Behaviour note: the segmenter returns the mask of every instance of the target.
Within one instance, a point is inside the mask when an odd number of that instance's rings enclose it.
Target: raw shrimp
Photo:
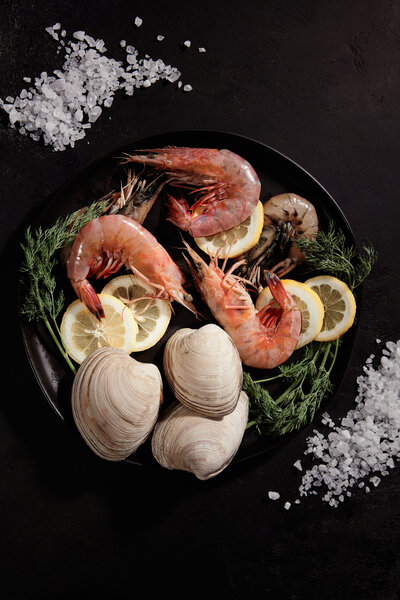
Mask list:
[[[283,363],[291,356],[297,345],[302,325],[301,312],[292,297],[284,288],[276,274],[266,271],[265,276],[274,299],[280,305],[276,309],[268,305],[259,311],[256,310],[250,295],[239,278],[233,274],[236,264],[226,271],[218,267],[216,259],[212,259],[209,265],[191,248],[186,244],[187,251],[194,262],[189,261],[196,284],[203,298],[215,318],[232,339],[244,364],[251,367],[271,369]]]
[[[132,219],[122,215],[105,215],[92,220],[81,229],[74,242],[68,259],[67,272],[72,285],[78,297],[97,318],[104,318],[104,312],[100,301],[95,291],[87,278],[95,274],[97,278],[108,276],[115,273],[125,264],[134,273],[152,285],[157,291],[157,296],[171,301],[175,300],[185,306],[191,311],[196,312],[192,303],[192,297],[183,290],[184,277],[181,271],[164,248],[149,231]]]
[[[288,256],[268,269],[282,277],[304,261],[304,255],[296,245],[296,239],[303,235],[310,238],[315,237],[318,232],[318,218],[314,206],[307,200],[297,194],[285,193],[272,197],[264,203],[264,227],[258,243],[242,258],[246,261],[240,270],[240,274],[254,284],[260,285],[261,266],[264,261],[271,257],[273,253],[278,247],[281,251],[289,244]]]
[[[164,184],[156,179],[154,179],[149,183],[142,179],[139,179],[132,171],[128,171],[126,184],[121,186],[119,191],[112,191],[102,198],[105,202],[105,207],[102,213],[104,215],[122,214],[133,219],[140,224],[142,224],[155,202]],[[67,265],[68,259],[72,245],[64,246],[60,251],[60,259],[63,266]],[[86,206],[78,210],[77,214],[84,213],[88,207]]]
[[[249,162],[240,156],[226,149],[191,148],[185,147],[166,147],[149,150],[144,150],[128,156],[124,161],[139,163],[163,172],[169,185],[182,189],[189,188],[195,195],[195,202],[190,208],[185,197],[176,197],[169,193],[165,204],[167,211],[167,219],[179,228],[190,233],[194,237],[209,236],[231,228],[245,220],[255,209],[260,196],[261,184],[256,172]]]

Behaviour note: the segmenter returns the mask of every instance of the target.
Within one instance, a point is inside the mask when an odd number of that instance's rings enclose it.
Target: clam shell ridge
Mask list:
[[[163,363],[164,374],[174,395],[182,404],[207,416],[222,416],[231,412],[236,406],[242,386],[243,373],[242,364],[238,352],[229,335],[220,327],[214,324],[208,324],[198,329],[182,328],[173,334],[169,339],[164,350]]]
[[[89,447],[98,455],[106,460],[115,461],[123,460],[137,449],[149,436],[156,422],[162,400],[162,381],[159,369],[153,364],[139,362],[122,350],[105,346],[93,352],[82,362],[74,379],[71,398],[72,414],[78,430]]]
[[[217,475],[229,465],[236,453],[241,443],[246,428],[248,417],[248,398],[245,392],[241,392],[235,409],[230,413],[220,418],[210,418],[195,412],[176,400],[169,407],[161,416],[156,425],[153,432],[151,442],[153,456],[160,465],[166,468],[191,472],[200,480],[207,480]]]

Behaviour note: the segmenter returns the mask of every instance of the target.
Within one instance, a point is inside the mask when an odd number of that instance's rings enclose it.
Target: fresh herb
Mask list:
[[[305,261],[304,266],[307,271],[312,271],[317,270],[322,271],[338,278],[345,282],[349,287],[352,290],[359,286],[368,276],[377,259],[377,253],[370,243],[364,243],[360,252],[354,245],[347,245],[345,234],[340,230],[336,230],[334,221],[330,221],[327,232],[319,231],[315,239],[311,239],[304,236],[299,237],[296,241],[296,244],[305,255]]]
[[[27,279],[27,286],[25,300],[21,311],[29,321],[43,321],[50,334],[70,368],[75,374],[76,370],[64,347],[59,329],[57,319],[64,306],[65,298],[62,289],[56,296],[56,280],[53,274],[53,270],[57,263],[56,252],[71,244],[82,227],[102,213],[106,206],[106,201],[101,200],[89,206],[84,212],[78,211],[64,218],[59,218],[52,227],[44,230],[40,227],[33,231],[29,226],[25,234],[25,243],[21,244],[24,256],[23,262],[20,269]]]
[[[336,360],[339,343],[339,339],[334,342],[313,342],[305,347],[303,358],[297,362],[279,367],[279,373],[272,377],[254,381],[248,373],[244,372],[243,387],[249,397],[250,403],[248,428],[255,426],[260,433],[267,433],[275,437],[290,433],[312,421],[324,398],[331,392],[333,387],[330,377],[331,372]],[[288,387],[275,400],[271,395],[261,384],[279,380],[289,383]]]
[[[278,375],[254,381],[249,373],[244,372],[243,387],[249,398],[249,421],[247,427],[255,427],[259,432],[277,437],[290,433],[304,426],[312,421],[323,400],[332,393],[333,387],[331,375],[337,357],[341,339],[329,342],[312,342],[304,347],[302,357],[299,361],[280,366]],[[371,244],[364,244],[360,253],[354,246],[347,246],[344,232],[335,230],[334,222],[330,222],[327,233],[319,232],[315,239],[300,238],[295,242],[305,254],[305,262],[306,270],[321,271],[337,277],[346,282],[352,291],[366,279],[377,259],[377,254]],[[275,400],[263,385],[274,381],[281,381],[287,384],[286,389]]]

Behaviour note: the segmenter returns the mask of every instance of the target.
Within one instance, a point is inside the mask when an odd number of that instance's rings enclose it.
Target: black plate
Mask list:
[[[308,199],[316,208],[321,229],[325,229],[329,221],[333,220],[342,229],[350,243],[356,243],[347,219],[331,196],[311,175],[287,157],[264,144],[235,134],[216,131],[186,131],[159,134],[127,145],[87,166],[78,176],[62,187],[47,205],[40,217],[38,224],[45,228],[53,225],[57,217],[64,216],[89,203],[100,198],[112,189],[118,188],[121,178],[119,159],[123,153],[136,149],[151,148],[170,145],[200,147],[227,148],[247,159],[254,167],[262,183],[261,200],[265,201],[270,196],[285,192],[294,192]],[[36,378],[49,404],[63,421],[74,426],[70,409],[70,394],[73,375],[45,330],[39,324],[33,325],[21,318],[22,332],[27,355]],[[179,249],[181,234],[163,219],[161,202],[157,202],[148,216],[144,224],[168,250],[182,269],[186,268]],[[169,336],[181,326],[198,327],[213,319],[206,316],[204,321],[200,322],[188,311],[180,306],[174,307],[175,314],[165,335],[156,346],[135,356],[141,361],[154,363],[161,368],[164,345]],[[233,462],[242,461],[268,451],[277,445],[276,441],[261,437],[254,430],[249,430],[245,435]],[[335,394],[344,376],[350,357],[355,335],[355,326],[344,337],[338,362],[333,373]],[[155,465],[147,442],[126,461],[140,465]],[[64,272],[60,271],[59,280],[69,302],[75,299],[70,285]],[[170,401],[168,386],[165,382],[165,407]],[[300,274],[294,271],[290,276],[301,280]],[[327,408],[324,404],[319,412]],[[100,288],[105,284],[101,281]]]

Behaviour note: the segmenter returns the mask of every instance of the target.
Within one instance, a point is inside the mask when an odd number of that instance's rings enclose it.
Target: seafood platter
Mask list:
[[[259,142],[230,133],[214,131],[179,131],[160,134],[129,144],[87,166],[78,176],[64,185],[44,208],[22,246],[25,251],[25,273],[29,272],[27,241],[34,247],[32,231],[47,232],[62,222],[67,233],[101,200],[100,209],[78,227],[68,244],[58,248],[50,264],[57,290],[63,291],[53,330],[45,319],[27,318],[27,284],[23,281],[19,289],[22,332],[27,355],[42,392],[57,415],[102,459],[188,472],[201,480],[210,479],[232,465],[269,451],[302,427],[289,429],[283,436],[264,435],[258,424],[244,380],[259,381],[271,397],[280,397],[283,380],[275,376],[284,365],[298,364],[309,341],[335,339],[322,336],[323,309],[318,327],[307,340],[301,337],[313,328],[314,309],[306,313],[296,300],[296,290],[321,274],[305,269],[304,252],[296,242],[301,236],[313,240],[334,221],[349,245],[355,241],[347,220],[331,196],[311,175],[287,157]],[[329,401],[333,399],[347,368],[358,320],[341,336],[340,350],[330,376]],[[309,284],[307,293],[312,307],[322,305]],[[30,304],[40,301],[40,283]],[[105,341],[107,326],[115,343]],[[118,312],[122,300],[122,287],[126,293],[124,307]],[[319,401],[314,414],[324,409],[324,402]],[[55,330],[62,342],[55,343]]]

